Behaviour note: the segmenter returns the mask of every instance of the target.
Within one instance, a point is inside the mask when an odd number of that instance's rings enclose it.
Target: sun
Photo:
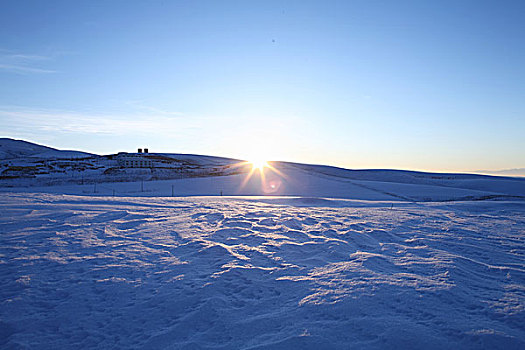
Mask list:
[[[266,167],[268,167],[268,164],[266,160],[262,159],[254,159],[248,162],[250,162],[252,166],[253,171],[254,170],[258,170],[261,171]]]

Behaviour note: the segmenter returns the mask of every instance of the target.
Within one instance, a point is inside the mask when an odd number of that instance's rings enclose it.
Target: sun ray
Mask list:
[[[283,183],[281,179],[287,179],[287,176],[275,167],[271,162],[261,158],[257,158],[250,161],[244,161],[234,164],[233,167],[245,169],[246,175],[240,185],[239,190],[242,190],[246,186],[253,176],[258,175],[260,179],[260,190],[264,193],[271,193],[280,188]]]

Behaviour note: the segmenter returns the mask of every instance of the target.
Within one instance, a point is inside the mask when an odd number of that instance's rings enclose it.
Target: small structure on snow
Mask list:
[[[138,148],[138,153],[131,153],[121,152],[117,154],[116,159],[120,167],[131,168],[153,168],[153,160],[143,154],[148,154],[148,149],[146,148],[144,149],[144,153],[142,148]]]

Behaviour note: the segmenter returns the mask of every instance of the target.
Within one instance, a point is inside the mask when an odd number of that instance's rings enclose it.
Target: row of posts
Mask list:
[[[174,197],[175,195],[175,185],[172,184],[171,187],[171,196]],[[93,193],[98,193],[97,187],[97,183],[95,181],[93,189]],[[141,184],[141,192],[144,192],[144,182],[142,179]],[[112,196],[114,197],[116,192],[114,188],[112,188]],[[220,194],[220,196],[223,196],[223,192],[221,189]]]

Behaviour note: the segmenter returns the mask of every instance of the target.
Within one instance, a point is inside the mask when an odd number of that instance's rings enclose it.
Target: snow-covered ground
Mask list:
[[[460,174],[432,173],[398,170],[353,170],[327,166],[301,164],[285,162],[270,162],[271,168],[267,168],[262,176],[257,170],[248,178],[251,171],[250,163],[228,158],[187,154],[147,153],[122,153],[102,156],[73,151],[63,151],[19,140],[0,138],[0,191],[61,193],[77,195],[146,196],[239,195],[275,195],[329,197],[376,200],[435,201],[495,199],[525,199],[525,178]],[[130,166],[129,162],[142,163],[141,167]]]
[[[315,193],[308,197],[130,197],[57,194],[65,188],[55,188],[56,193],[6,192],[0,193],[0,348],[15,349],[381,349],[525,349],[525,201],[517,200],[414,203],[374,190],[354,185],[362,199],[323,199]],[[383,182],[381,190],[408,196],[407,190],[389,188]]]
[[[257,170],[251,173],[247,170],[237,174],[224,176],[189,177],[164,180],[131,181],[110,182],[108,178],[101,177],[100,182],[69,183],[65,180],[58,180],[51,185],[38,186],[38,181],[29,186],[25,184],[24,179],[9,179],[10,186],[0,186],[0,192],[38,192],[93,196],[220,196],[241,196],[263,195],[321,197],[371,200],[412,201],[438,201],[496,199],[516,199],[525,200],[525,178],[496,177],[460,174],[449,174],[415,173],[403,171],[352,171],[334,168],[329,168],[332,172],[327,174],[324,168],[311,166],[304,168],[293,164],[274,162],[271,168],[265,168],[263,175]],[[147,169],[133,169],[138,171]],[[63,177],[67,179],[67,172]]]
[[[126,154],[102,156],[62,151],[22,141],[0,138],[0,349],[265,349],[525,349],[525,179],[464,174],[443,174],[393,170],[350,170],[326,166],[273,162],[262,173],[243,162],[227,158],[174,154]],[[130,168],[121,162],[124,158],[149,160],[150,168]]]

